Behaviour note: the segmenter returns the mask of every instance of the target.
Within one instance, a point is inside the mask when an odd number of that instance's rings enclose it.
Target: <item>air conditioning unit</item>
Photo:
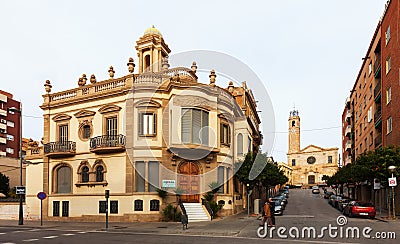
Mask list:
[[[0,119],[0,123],[6,124],[8,122],[4,119]]]

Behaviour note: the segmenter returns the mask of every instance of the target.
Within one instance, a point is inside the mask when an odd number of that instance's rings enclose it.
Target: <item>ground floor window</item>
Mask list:
[[[159,200],[151,200],[150,203],[150,211],[159,211],[159,207],[160,203]]]
[[[107,209],[106,205],[106,201],[99,201],[99,213],[106,213],[106,209]]]
[[[134,201],[134,211],[143,211],[143,200],[138,200],[140,199]]]
[[[60,216],[60,202],[58,201],[53,201],[53,216]]]
[[[62,201],[62,217],[68,217],[69,215],[69,201]]]
[[[118,214],[118,201],[110,201],[110,213],[113,214]]]

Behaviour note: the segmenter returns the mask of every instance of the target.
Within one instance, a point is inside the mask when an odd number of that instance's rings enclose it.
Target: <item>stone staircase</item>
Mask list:
[[[194,222],[206,221],[210,221],[210,219],[209,215],[204,211],[206,211],[203,207],[201,203],[183,203],[185,209],[188,216],[188,221],[189,223]]]

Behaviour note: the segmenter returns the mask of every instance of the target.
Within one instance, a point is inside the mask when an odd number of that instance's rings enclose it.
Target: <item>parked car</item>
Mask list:
[[[371,218],[375,218],[376,214],[376,211],[374,206],[371,202],[357,201],[350,201],[344,208],[343,214],[350,216],[348,217],[361,216],[366,216]]]
[[[334,207],[335,202],[337,198],[338,197],[334,194],[333,194],[329,196],[328,203],[329,204],[333,207]]]
[[[344,208],[351,200],[350,198],[344,197],[343,197],[341,201],[338,202],[338,210],[342,212],[343,212]]]
[[[340,195],[336,195],[336,197],[333,201],[332,206],[336,208],[338,208],[338,206],[339,202],[344,198]]]
[[[274,198],[278,198],[282,200],[283,201],[285,205],[289,202],[288,201],[285,195],[281,194],[276,195]]]
[[[312,189],[312,193],[315,194],[319,194],[320,192],[319,187],[317,186],[313,186]]]
[[[333,193],[335,192],[330,191],[326,191],[325,193],[324,191],[324,197],[325,199],[329,199],[330,196],[335,194]]]
[[[284,208],[285,210],[285,203],[279,198],[272,198],[272,202],[273,200],[275,204],[275,208],[274,211],[275,215],[282,215],[283,213]]]

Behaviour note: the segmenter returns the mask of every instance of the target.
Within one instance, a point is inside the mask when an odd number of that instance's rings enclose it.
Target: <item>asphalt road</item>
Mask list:
[[[347,218],[338,223],[337,218],[342,214],[330,206],[322,196],[312,194],[310,190],[302,190],[290,190],[289,202],[283,216],[277,216],[275,230],[269,229],[266,238],[260,238],[257,234],[260,222],[253,217],[247,218],[244,214],[222,220],[189,225],[189,230],[182,232],[178,223],[139,223],[143,228],[127,225],[123,228],[116,228],[105,231],[99,226],[85,226],[72,223],[66,224],[60,223],[56,226],[42,228],[13,226],[7,227],[0,227],[0,244],[23,243],[71,243],[75,244],[82,243],[87,244],[118,243],[166,243],[170,244],[179,243],[205,243],[209,242],[226,243],[307,243],[375,243],[383,244],[390,243],[399,243],[400,233],[400,222],[385,222],[363,218]],[[388,235],[392,233],[398,234],[397,239],[376,239],[375,233],[382,234]],[[363,237],[362,231],[366,228],[370,228],[370,238]],[[360,231],[358,238],[356,232],[352,232],[355,227]],[[298,236],[296,237],[296,229],[300,231]],[[315,228],[315,237],[313,236],[314,232],[310,228]],[[260,234],[265,233],[260,228]],[[332,228],[330,234],[328,228]],[[336,232],[338,236],[333,236]]]

